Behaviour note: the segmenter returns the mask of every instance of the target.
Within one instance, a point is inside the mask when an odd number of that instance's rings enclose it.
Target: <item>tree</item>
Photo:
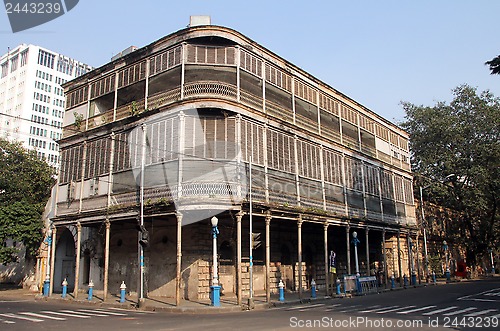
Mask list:
[[[42,229],[43,225],[41,217],[46,203],[50,195],[51,188],[54,183],[54,170],[45,162],[37,158],[36,152],[24,149],[20,143],[12,143],[0,137],[0,244],[0,263],[6,264],[17,260],[18,250],[14,247],[8,247],[4,244],[8,239],[18,242],[22,242],[26,249],[26,258],[30,258],[36,255],[39,246],[42,239]]]
[[[435,182],[449,179],[449,185],[433,185],[427,191],[427,200],[455,210],[459,216],[455,221],[454,231],[448,235],[467,252],[467,262],[475,264],[479,258],[487,253],[488,248],[499,247],[500,219],[500,124],[500,100],[487,90],[478,95],[477,89],[463,84],[453,90],[454,99],[449,103],[439,102],[434,106],[417,106],[407,102],[401,103],[406,113],[405,121],[399,124],[410,134],[411,162],[418,181],[416,187],[430,184],[429,178]]]
[[[490,66],[491,74],[500,74],[500,55],[498,55],[498,56],[489,61],[485,62],[485,65],[489,65]]]

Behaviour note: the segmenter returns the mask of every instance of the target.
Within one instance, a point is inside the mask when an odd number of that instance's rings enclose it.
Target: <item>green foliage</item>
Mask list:
[[[25,245],[28,258],[35,255],[42,237],[41,231],[42,225],[41,216],[45,205],[50,195],[50,190],[54,182],[53,176],[54,170],[45,162],[38,159],[35,152],[24,149],[20,143],[12,143],[0,138],[0,243],[4,243],[6,239],[11,239],[17,242],[21,242]],[[17,251],[11,247],[0,246],[0,263],[7,263],[15,260]]]
[[[74,114],[75,121],[74,122],[75,127],[79,130],[81,129],[81,125],[83,124],[84,118],[83,114],[81,114],[75,111]]]
[[[491,74],[500,74],[500,55],[487,62],[486,61],[485,65],[488,65],[491,72]]]
[[[405,120],[401,125],[410,135],[410,144],[412,152],[411,161],[414,172],[424,176],[417,176],[416,188],[449,179],[448,185],[432,185],[424,192],[428,195],[426,199],[457,211],[460,218],[455,220],[454,232],[447,235],[467,250],[467,259],[474,263],[479,256],[486,254],[488,247],[499,247],[500,199],[500,100],[488,91],[478,94],[477,89],[466,85],[462,85],[453,90],[454,98],[449,104],[440,102],[433,106],[417,106],[407,102],[402,103],[406,115]]]

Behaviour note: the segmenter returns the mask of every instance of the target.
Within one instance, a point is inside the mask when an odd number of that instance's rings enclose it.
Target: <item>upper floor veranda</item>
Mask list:
[[[199,26],[181,30],[99,68],[65,85],[67,103],[62,143],[69,142],[85,131],[94,131],[111,123],[129,122],[134,120],[134,116],[145,112],[166,111],[173,106],[194,100],[215,99],[230,103],[265,121],[270,121],[282,128],[291,127],[303,136],[336,145],[338,149],[356,153],[410,173],[408,136],[403,130],[343,94],[234,30],[216,26]]]

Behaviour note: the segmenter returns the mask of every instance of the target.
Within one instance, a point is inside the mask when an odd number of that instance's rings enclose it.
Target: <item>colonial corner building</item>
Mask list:
[[[212,277],[212,248],[211,217],[219,219],[218,252],[218,279],[223,296],[237,296],[240,303],[250,295],[250,286],[255,294],[276,293],[281,279],[287,291],[302,292],[309,289],[313,278],[320,292],[332,288],[334,277],[355,273],[352,232],[358,233],[359,268],[361,275],[377,275],[383,284],[394,273],[397,278],[414,270],[408,243],[417,234],[407,133],[365,107],[238,32],[228,28],[212,25],[201,20],[144,47],[122,54],[109,63],[65,84],[66,104],[63,134],[60,144],[62,158],[55,197],[55,212],[50,224],[53,241],[50,258],[51,291],[59,291],[65,277],[73,293],[86,290],[89,282],[94,281],[94,291],[104,291],[104,296],[117,292],[124,281],[128,291],[139,296],[161,296],[189,300],[208,299]],[[336,257],[333,266],[329,258],[333,251]]]

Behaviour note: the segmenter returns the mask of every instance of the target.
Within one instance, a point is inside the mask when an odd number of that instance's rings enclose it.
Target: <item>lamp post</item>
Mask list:
[[[491,264],[491,272],[493,276],[495,273],[495,267],[493,254],[493,250],[492,248],[488,248],[490,249],[488,250],[490,254]]]
[[[47,231],[47,236],[46,240],[47,244],[47,249],[46,270],[46,275],[43,288],[43,295],[45,296],[49,296],[50,282],[50,257],[51,253],[52,235],[52,230],[49,225],[49,227]]]
[[[214,216],[211,218],[213,245],[213,274],[211,290],[211,305],[216,307],[220,307],[220,287],[218,283],[217,259],[217,236],[219,232],[217,225],[218,225],[218,218]]]
[[[410,270],[411,281],[411,285],[416,285],[416,274],[414,265],[413,246],[413,241],[411,237],[408,237],[409,252]]]
[[[425,219],[423,201],[423,190],[429,187],[431,185],[429,185],[425,187],[420,186],[420,200],[421,210],[422,224],[421,224],[423,231],[424,250],[425,274],[426,280],[428,283],[429,279],[429,266],[428,257],[427,240]]]
[[[448,257],[448,246],[446,241],[443,241],[443,247],[445,254],[445,263],[446,269],[445,274],[447,282],[451,281],[450,280],[450,273]]]
[[[352,240],[353,246],[354,244],[355,258],[355,265],[356,275],[359,276],[359,268],[358,259],[357,246],[360,242],[358,238],[357,237],[357,233],[355,230],[352,234],[353,239]]]

